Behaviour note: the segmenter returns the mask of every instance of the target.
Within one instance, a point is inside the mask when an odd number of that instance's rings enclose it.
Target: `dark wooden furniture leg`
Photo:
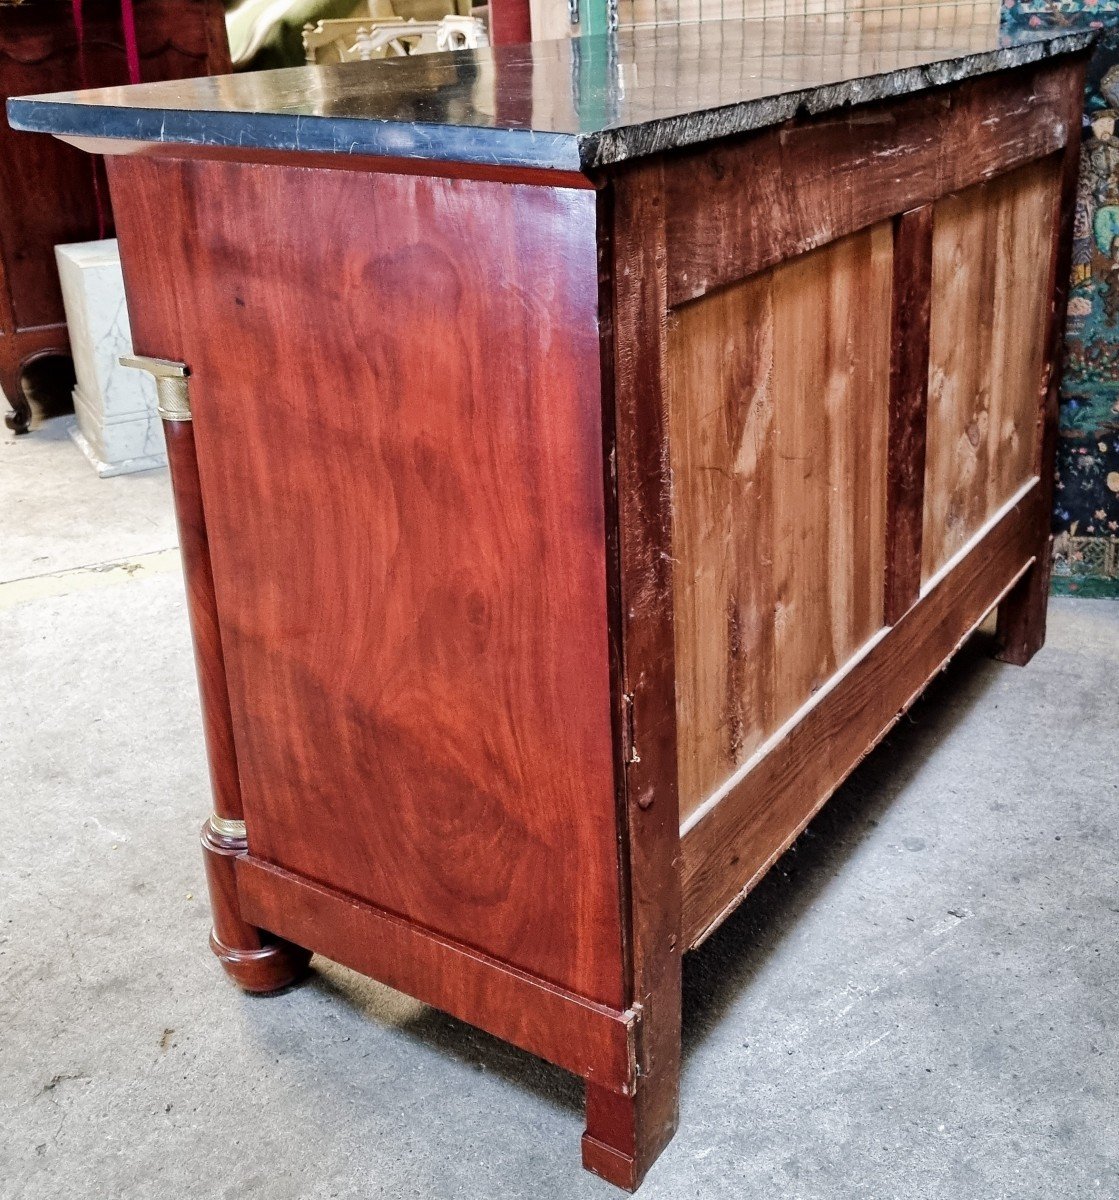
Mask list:
[[[235,871],[237,860],[247,854],[248,844],[242,806],[220,634],[185,372],[178,364],[165,364],[155,360],[124,360],[151,370],[156,376],[180,541],[215,810],[202,828],[201,839],[213,919],[210,946],[228,974],[244,991],[268,993],[294,984],[306,974],[310,952],[248,924],[241,916]]]
[[[28,432],[33,414],[28,394],[23,383],[31,367],[42,360],[52,358],[67,358],[71,356],[66,326],[53,326],[40,330],[30,331],[33,336],[21,335],[17,340],[22,343],[22,349],[15,344],[17,339],[13,339],[9,351],[16,356],[13,363],[0,361],[0,386],[11,406],[11,411],[5,415],[5,423],[16,435]],[[69,399],[68,392],[56,397],[64,403],[61,411],[67,411]],[[0,360],[4,358],[4,338],[0,336]]]
[[[640,1077],[635,1095],[620,1094],[587,1082],[586,1091],[586,1129],[582,1138],[582,1160],[584,1168],[618,1187],[631,1192],[639,1187],[647,1172],[674,1134],[677,1126],[679,1060],[665,1066],[659,1077]],[[671,1122],[663,1119],[670,1108]]]
[[[1045,520],[1040,529],[1036,560],[999,605],[997,616],[997,658],[1015,665],[1026,665],[1044,643],[1052,557],[1051,515],[1053,506],[1061,365],[1071,262],[1072,227],[1079,170],[1080,125],[1072,121],[1068,141],[1062,156],[1059,218],[1054,222],[1051,247],[1050,307],[1046,337],[1045,373],[1040,390],[1039,417],[1040,430],[1037,470]]]
[[[5,388],[5,392],[13,408],[5,416],[5,423],[8,428],[18,435],[28,432],[30,427],[31,413],[30,405],[22,395],[18,394],[14,401]]]
[[[607,462],[617,461],[617,544],[610,546],[614,569],[609,587],[621,636],[620,659],[613,672],[622,684],[614,703],[620,778],[619,821],[627,873],[628,1002],[640,1016],[635,1087],[628,1092],[610,1091],[588,1082],[582,1154],[584,1167],[624,1189],[635,1190],[678,1126],[681,1018],[681,918],[672,556],[672,522],[668,443],[664,176],[660,162],[649,167],[622,173],[600,198],[599,235],[609,248],[601,309],[614,315],[603,346]]]
[[[12,409],[5,415],[5,425],[16,434],[26,433],[30,427],[31,409],[22,387],[22,370],[20,364],[5,366],[0,372],[0,388]]]
[[[1050,575],[1051,539],[1047,537],[1039,551],[1039,557],[1000,603],[997,611],[996,656],[999,660],[1024,667],[1044,644]]]

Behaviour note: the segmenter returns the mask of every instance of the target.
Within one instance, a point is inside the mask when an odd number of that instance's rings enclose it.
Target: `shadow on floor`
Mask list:
[[[883,743],[863,762],[744,902],[702,946],[684,957],[683,1050],[685,1061],[732,1005],[813,902],[873,830],[902,787],[983,696],[1003,667],[992,661],[993,639],[982,631],[972,637]],[[389,991],[339,967],[328,976],[318,972],[309,986],[339,1002],[359,1007],[370,1020],[391,1023],[404,1034],[463,1064],[479,1068],[574,1113],[583,1113],[584,1093],[582,1080],[435,1009],[424,1007],[402,1021],[388,1019]]]
[[[875,828],[901,789],[980,700],[1004,667],[993,660],[994,638],[983,631],[972,637],[947,667],[929,685],[923,696],[823,807],[802,834],[730,917],[696,950],[685,956],[683,968],[683,1052],[685,1060],[746,987],[811,905]]]

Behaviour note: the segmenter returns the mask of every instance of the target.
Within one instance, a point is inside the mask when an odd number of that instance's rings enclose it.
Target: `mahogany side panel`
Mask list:
[[[138,352],[179,355],[190,367],[192,405],[250,851],[257,857],[324,883],[600,1003],[625,1008],[606,604],[595,192],[206,161],[114,158],[111,169]],[[157,298],[176,292],[177,325]]]
[[[276,930],[296,943],[314,941],[323,954],[606,1088],[632,1093],[636,1084],[635,1042],[638,1017],[632,1012],[619,1012],[592,1002],[326,886],[308,881],[249,855],[237,861],[236,876],[242,911],[247,920]]]
[[[674,306],[848,234],[1062,148],[1080,124],[1079,59],[1065,58],[896,101],[860,106],[834,116],[798,121],[772,131],[677,156],[667,174],[668,301]]]
[[[698,944],[728,914],[787,847],[840,784],[885,735],[968,636],[1036,559],[1038,525],[1046,520],[1040,489],[1036,484],[1000,516],[963,558],[944,576],[811,707],[789,733],[740,778],[722,800],[685,831],[682,841],[685,939],[690,947]]]
[[[885,222],[674,310],[669,335],[673,490],[675,644],[681,816],[688,817],[882,627],[893,231]]]
[[[925,205],[897,216],[894,223],[893,315],[891,325],[890,406],[889,422],[884,615],[887,624],[894,624],[920,597],[929,363],[929,339],[932,274],[933,205]]]
[[[925,499],[922,544],[922,578],[928,581],[1039,468],[1039,396],[1044,380],[1050,301],[1051,248],[1060,190],[1060,158],[1051,157],[937,202],[934,215]]]

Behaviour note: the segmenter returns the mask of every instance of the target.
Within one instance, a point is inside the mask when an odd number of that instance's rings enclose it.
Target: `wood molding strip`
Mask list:
[[[925,205],[897,216],[894,226],[889,423],[887,450],[887,492],[884,619],[891,626],[919,599],[921,583],[932,270],[933,205]]]
[[[237,881],[242,916],[249,923],[330,958],[610,1090],[632,1091],[636,1082],[635,1043],[637,1019],[633,1011],[619,1012],[588,1000],[340,892],[249,856],[237,860]]]
[[[237,879],[243,917],[252,924],[349,967],[561,1067],[607,1088],[623,1087],[632,1092],[635,1082],[634,1042],[637,1022],[634,1012],[621,1013],[539,979],[486,955],[342,893],[251,856],[237,860]]]

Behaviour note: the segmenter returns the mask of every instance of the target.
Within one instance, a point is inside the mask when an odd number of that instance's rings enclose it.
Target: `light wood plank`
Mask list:
[[[883,624],[883,565],[892,251],[891,226],[885,222],[676,310],[669,330],[680,808],[684,819],[851,657]]]
[[[925,498],[922,543],[922,580],[927,581],[1034,473],[1038,441],[1039,398],[1043,377],[1051,235],[1058,200],[1059,158],[1052,157],[940,201],[935,205]]]

